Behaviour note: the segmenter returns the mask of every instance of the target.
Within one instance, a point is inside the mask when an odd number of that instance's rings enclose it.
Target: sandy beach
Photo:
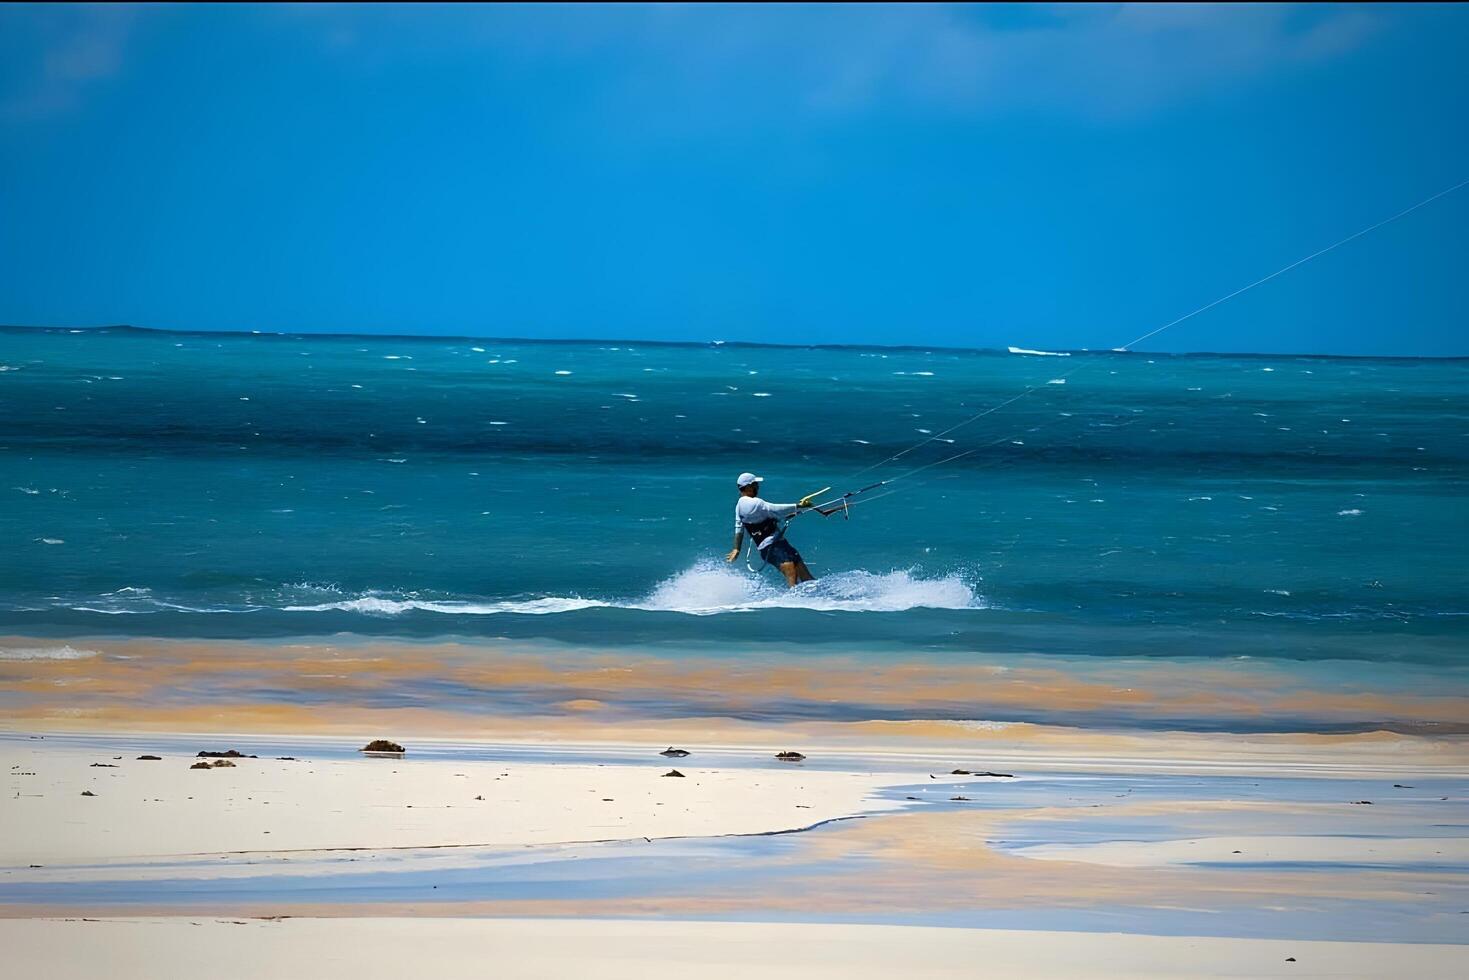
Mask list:
[[[1469,782],[1454,743],[1398,735],[1297,738],[1026,731],[1005,741],[1003,770],[979,740],[873,730],[775,726],[767,744],[689,743],[689,757],[665,759],[657,742],[409,739],[403,757],[364,757],[361,740],[320,733],[10,732],[0,737],[5,793],[0,805],[0,939],[26,969],[60,977],[91,975],[106,964],[116,976],[284,976],[305,956],[320,976],[388,976],[411,968],[409,951],[429,946],[440,973],[470,976],[492,955],[504,976],[742,976],[971,976],[976,964],[1012,976],[1459,976],[1465,948],[1455,944],[1469,858],[1451,823],[1463,812]],[[200,770],[197,752],[232,749],[246,757]],[[798,764],[774,760],[775,745],[804,751]]]
[[[162,919],[54,920],[0,921],[0,940],[18,974],[71,980],[101,975],[238,978],[299,975],[304,963],[321,980],[399,976],[430,971],[439,976],[501,976],[553,978],[577,975],[619,980],[696,977],[837,978],[1019,976],[1038,978],[1214,977],[1355,977],[1375,975],[1445,978],[1462,977],[1466,957],[1460,946],[1256,940],[906,927],[693,922],[454,919],[302,919],[275,921],[177,918]]]
[[[12,831],[0,843],[0,865],[85,864],[184,855],[523,846],[624,839],[746,835],[790,831],[862,811],[896,806],[871,799],[878,787],[902,781],[901,776],[797,769],[712,769],[648,752],[644,765],[506,764],[414,758],[310,759],[238,758],[228,767],[195,770],[196,757],[168,754],[156,762],[40,741],[9,744],[1,754],[14,795],[4,801],[5,823]]]

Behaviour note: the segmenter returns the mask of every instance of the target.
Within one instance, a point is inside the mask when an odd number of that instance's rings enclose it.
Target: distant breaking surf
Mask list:
[[[1007,348],[1008,352],[1015,354],[1039,356],[1058,356],[1062,357],[1071,356],[1070,352],[1055,352],[1026,349],[1011,346]]]

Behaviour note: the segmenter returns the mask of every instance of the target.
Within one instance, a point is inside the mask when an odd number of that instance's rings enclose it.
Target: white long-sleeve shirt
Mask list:
[[[741,496],[736,504],[735,513],[735,533],[743,533],[745,524],[758,524],[768,519],[781,519],[798,511],[798,504],[775,504],[769,503],[758,497]],[[758,547],[762,550],[775,540],[775,536],[769,536],[759,543]]]

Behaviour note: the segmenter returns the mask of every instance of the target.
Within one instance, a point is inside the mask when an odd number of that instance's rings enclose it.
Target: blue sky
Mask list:
[[[60,7],[0,6],[0,323],[135,324],[168,328],[1048,347],[1113,347],[1469,176],[1469,6],[1432,6],[560,7]],[[1151,340],[1147,349],[1469,355],[1469,188]]]

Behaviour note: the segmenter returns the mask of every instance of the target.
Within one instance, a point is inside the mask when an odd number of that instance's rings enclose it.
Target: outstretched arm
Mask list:
[[[732,550],[726,555],[726,561],[731,563],[736,560],[743,544],[744,538],[744,534],[743,530],[737,530],[734,535]]]

